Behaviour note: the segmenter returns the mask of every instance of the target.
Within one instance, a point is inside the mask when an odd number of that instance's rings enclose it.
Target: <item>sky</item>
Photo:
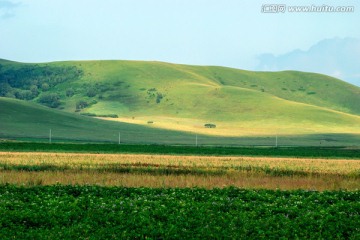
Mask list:
[[[186,64],[227,66],[241,69],[265,71],[296,70],[317,72],[334,76],[360,86],[360,1],[343,0],[339,1],[300,0],[285,1],[271,0],[105,0],[0,0],[0,58],[23,62],[42,62],[72,60],[134,60],[161,61]],[[328,6],[332,7],[345,6],[353,7],[353,12],[290,12],[292,6],[306,7],[311,6]],[[276,7],[284,2],[288,3],[281,12],[272,13]]]

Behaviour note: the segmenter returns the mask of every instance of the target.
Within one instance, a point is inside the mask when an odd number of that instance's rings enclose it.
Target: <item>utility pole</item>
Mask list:
[[[278,136],[276,134],[276,147],[278,147]]]
[[[49,142],[51,145],[52,139],[52,130],[50,128],[49,135]]]
[[[198,146],[198,137],[196,133],[196,146]]]
[[[120,146],[121,140],[121,135],[119,131],[118,139],[118,143]]]

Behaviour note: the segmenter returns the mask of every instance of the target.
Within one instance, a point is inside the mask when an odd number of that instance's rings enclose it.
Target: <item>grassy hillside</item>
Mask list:
[[[161,139],[162,143],[166,143],[167,138],[171,144],[178,139],[180,143],[182,139],[191,138],[188,135],[180,132],[174,132],[143,127],[135,125],[100,120],[74,114],[64,112],[35,104],[13,99],[5,98],[0,98],[0,104],[1,108],[0,115],[0,120],[1,124],[0,131],[0,138],[8,138],[8,137],[20,139],[48,139],[50,128],[52,132],[53,141],[72,141],[76,140],[81,141],[100,141],[117,143],[119,132],[121,133],[121,141],[127,143],[154,143],[156,138]]]
[[[360,88],[324,75],[291,71],[281,72],[253,72],[221,67],[206,67],[182,65],[158,62],[122,61],[101,61],[59,62],[43,64],[25,64],[6,61],[0,61],[0,68],[3,96],[15,97],[40,103],[72,113],[99,115],[116,115],[120,118],[106,118],[111,120],[146,125],[153,121],[152,127],[201,133],[208,135],[239,136],[259,136],[298,134],[327,134],[360,133]],[[218,126],[214,129],[204,129],[204,123],[213,123]]]
[[[283,99],[324,107],[331,109],[359,115],[360,113],[360,105],[356,103],[360,102],[360,88],[335,78],[320,74],[295,71],[269,72],[254,72],[228,68],[220,67],[203,67],[201,70],[202,74],[217,81],[221,84],[241,87],[251,89],[262,92],[266,92]],[[195,71],[199,71],[199,68],[191,68]]]
[[[0,97],[0,138],[21,140],[40,141],[48,141],[50,128],[52,131],[52,142],[103,142],[118,143],[118,134],[121,133],[121,143],[130,144],[134,143],[139,144],[168,144],[195,145],[197,138],[198,145],[252,145],[275,146],[275,136],[231,137],[210,136],[198,134],[198,135],[184,132],[165,130],[152,127],[147,127],[139,125],[106,121],[101,120],[53,109],[29,102],[22,101],[14,99]],[[279,146],[289,145],[316,146],[360,146],[360,134],[314,134],[310,135],[285,135],[277,138]],[[97,151],[95,147],[93,151]]]

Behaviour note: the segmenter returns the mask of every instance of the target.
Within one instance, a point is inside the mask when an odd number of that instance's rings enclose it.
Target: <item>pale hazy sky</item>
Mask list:
[[[297,50],[307,53],[311,47],[326,39],[337,39],[337,44],[341,44],[339,40],[350,38],[356,41],[360,39],[360,1],[321,1],[315,0],[311,1],[223,0],[0,0],[0,58],[18,61],[33,62],[40,62],[64,60],[112,59],[135,60],[154,60],[189,64],[226,66],[252,70],[264,70],[261,66],[272,64],[272,70],[282,70],[280,65],[264,62],[263,55],[269,52],[278,63],[281,56],[286,56]],[[303,13],[292,13],[287,10],[283,13],[262,13],[262,5],[269,3],[284,3],[288,3],[287,7],[291,5],[304,6],[316,5],[343,6],[354,6],[354,12],[348,13]],[[294,64],[285,67],[300,70],[304,69],[297,60]],[[348,62],[352,69],[360,69],[359,63]],[[335,65],[330,65],[327,73],[322,68],[317,71],[331,74],[330,69]],[[340,62],[347,62],[346,56],[342,53]],[[340,72],[339,77],[347,78],[340,73],[345,69],[332,69]],[[360,71],[352,74],[356,81],[356,75],[360,79]],[[360,52],[355,52],[360,60]]]

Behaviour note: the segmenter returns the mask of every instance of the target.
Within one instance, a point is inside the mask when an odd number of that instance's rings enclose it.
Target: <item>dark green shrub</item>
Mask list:
[[[89,88],[87,91],[86,95],[89,97],[95,97],[97,94],[97,90],[94,88]]]
[[[85,100],[81,100],[77,102],[76,105],[76,109],[79,110],[83,109],[89,106],[88,102],[84,101]]]
[[[5,96],[9,93],[11,93],[12,89],[10,85],[9,84],[4,82],[5,83],[0,83],[0,96]]]
[[[32,98],[34,98],[38,96],[39,95],[39,91],[37,86],[36,85],[32,85],[31,84],[30,89],[32,96]]]
[[[66,90],[66,96],[68,97],[72,97],[75,93],[75,91],[71,88],[70,88]]]
[[[56,108],[60,106],[60,104],[61,104],[59,95],[56,93],[46,93],[48,94],[44,94],[39,98],[39,102],[42,104],[52,108]]]
[[[31,91],[29,90],[16,90],[15,92],[15,96],[17,99],[24,100],[30,100],[34,98],[35,97]]]
[[[164,97],[162,93],[158,93],[157,92],[156,103],[160,103],[163,98]]]
[[[48,91],[49,89],[50,88],[48,83],[43,83],[41,86],[42,91]]]

